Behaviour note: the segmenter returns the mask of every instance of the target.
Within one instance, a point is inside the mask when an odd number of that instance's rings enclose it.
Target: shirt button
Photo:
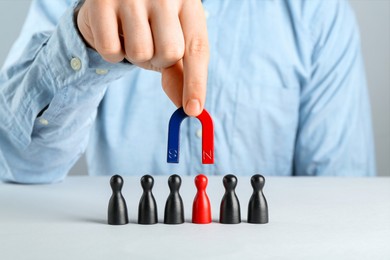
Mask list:
[[[202,129],[198,129],[196,132],[196,136],[199,138],[202,138]]]
[[[100,75],[104,75],[108,73],[108,70],[104,69],[97,69],[95,70],[96,74]]]
[[[71,59],[70,64],[73,70],[76,71],[80,70],[81,68],[81,60],[79,58],[75,57]]]
[[[42,125],[48,125],[49,124],[48,120],[44,119],[45,118],[40,118],[39,121]]]

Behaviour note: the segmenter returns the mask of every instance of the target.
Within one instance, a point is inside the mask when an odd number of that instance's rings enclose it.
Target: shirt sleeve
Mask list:
[[[96,115],[97,108],[110,82],[120,78],[131,70],[132,66],[124,63],[112,64],[104,61],[94,50],[87,48],[79,34],[74,22],[74,9],[76,5],[70,2],[45,0],[33,2],[28,15],[25,25],[19,38],[14,45],[0,74],[0,179],[8,181],[27,183],[44,183],[55,182],[63,179],[69,170],[86,148],[89,130]]]
[[[339,1],[320,1],[321,5],[313,10],[305,10],[312,14],[305,18],[310,21],[306,21],[310,26],[311,37],[313,44],[313,49],[311,59],[311,69],[308,81],[302,84],[301,91],[299,127],[296,142],[294,165],[294,175],[344,176],[370,176],[375,175],[375,164],[372,127],[369,102],[360,45],[359,33],[354,15],[347,1]]]

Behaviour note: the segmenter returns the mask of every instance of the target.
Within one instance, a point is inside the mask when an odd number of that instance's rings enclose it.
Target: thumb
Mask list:
[[[174,65],[170,67],[162,69],[161,71],[162,75],[162,87],[164,91],[174,104],[178,107],[182,106],[183,94],[183,65],[182,60],[180,60]]]

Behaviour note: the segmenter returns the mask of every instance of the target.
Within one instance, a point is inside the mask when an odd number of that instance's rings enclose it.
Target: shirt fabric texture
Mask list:
[[[79,34],[73,18],[75,5],[74,1],[34,0],[24,26],[1,71],[0,79],[0,176],[2,180],[29,183],[48,183],[62,180],[81,155],[86,151],[89,175],[141,175],[145,174],[162,175],[172,174],[191,175],[202,173],[209,175],[223,175],[229,173],[240,175],[262,174],[266,176],[375,176],[374,153],[370,110],[358,30],[353,12],[346,1],[341,1],[217,0],[204,0],[203,4],[207,14],[208,34],[211,54],[209,68],[206,108],[213,118],[215,131],[215,164],[205,166],[201,162],[201,123],[195,118],[186,119],[181,125],[180,164],[168,164],[166,160],[169,116],[177,109],[162,91],[160,73],[140,69],[127,63],[112,64],[104,61],[94,50],[87,48]]]

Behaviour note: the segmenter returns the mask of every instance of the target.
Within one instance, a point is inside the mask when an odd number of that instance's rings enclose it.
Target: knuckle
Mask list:
[[[172,44],[171,45],[165,46],[163,48],[160,55],[162,60],[165,62],[171,63],[175,63],[181,59],[183,58],[184,52],[184,48],[183,46],[179,46]]]
[[[195,56],[199,56],[208,55],[209,49],[209,47],[207,41],[203,39],[199,38],[195,38],[190,41],[187,47],[187,49],[188,55]]]
[[[116,45],[110,42],[101,42],[97,47],[97,51],[103,56],[110,56],[119,54],[121,51],[121,47],[119,46],[114,46]]]
[[[153,50],[141,46],[139,47],[130,47],[126,49],[126,53],[127,57],[134,62],[140,63],[148,61],[152,59],[153,57]]]
[[[111,63],[117,63],[122,61],[124,57],[125,56],[119,55],[101,55],[104,60]]]
[[[112,63],[117,63],[123,60],[124,58],[124,56],[120,54],[101,54],[102,58],[106,61]]]

